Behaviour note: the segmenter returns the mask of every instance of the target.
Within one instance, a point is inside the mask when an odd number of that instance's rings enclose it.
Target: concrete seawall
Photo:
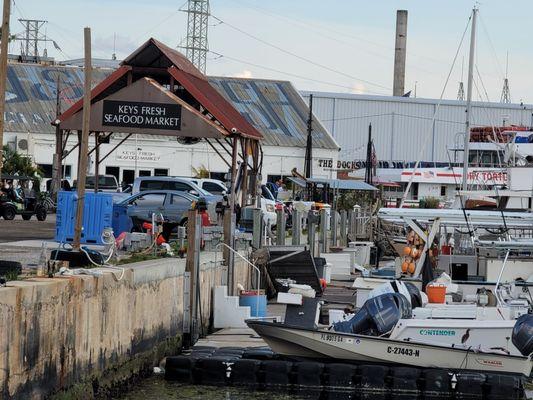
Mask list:
[[[166,355],[176,353],[182,345],[183,317],[183,292],[185,259],[168,258],[126,265],[123,276],[119,281],[121,271],[107,272],[102,277],[78,276],[51,279],[41,278],[12,282],[5,288],[0,288],[0,398],[38,399],[53,395],[57,398],[80,398],[105,397],[136,376],[146,373]],[[212,307],[212,288],[222,283],[223,267],[215,264],[215,253],[202,253],[200,280],[202,321],[204,326],[208,326]],[[248,287],[251,274],[247,265],[241,261],[236,261],[234,280]]]

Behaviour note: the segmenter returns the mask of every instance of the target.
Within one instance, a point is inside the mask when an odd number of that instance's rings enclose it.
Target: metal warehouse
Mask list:
[[[316,92],[302,92],[303,98],[308,98],[309,94],[313,93],[313,111],[341,147],[339,160],[350,161],[365,159],[369,123],[372,124],[372,131],[377,159],[383,161],[416,161],[421,150],[420,161],[448,162],[454,155],[446,150],[455,147],[462,148],[464,137],[465,111],[466,107],[465,101],[445,100],[430,99]],[[533,105],[473,102],[471,122],[473,126],[532,125]],[[462,154],[458,153],[457,161],[462,162]]]
[[[83,69],[75,66],[51,66],[13,63],[8,66],[5,121],[6,125],[5,143],[30,156],[44,170],[46,177],[51,177],[53,156],[55,148],[55,128],[50,124],[56,118],[57,102],[63,112],[83,95]],[[293,167],[303,172],[308,112],[307,104],[290,82],[270,80],[210,77],[209,81],[263,136],[263,181],[290,174]],[[212,177],[221,179],[229,168],[206,142],[190,144],[168,137],[137,134],[127,140],[101,163],[100,172],[115,175],[120,182],[131,183],[135,176],[158,175],[173,175],[190,176],[200,169],[205,168],[211,172]],[[315,120],[313,126],[313,176],[331,178],[334,171],[319,166],[319,160],[326,158],[338,160],[339,146],[320,122]],[[64,178],[71,179],[76,176],[77,151],[73,151],[63,159]],[[109,143],[100,145],[102,153],[106,154],[121,142],[127,135],[118,133],[112,135]],[[94,85],[112,73],[112,69],[95,68],[93,74]],[[71,137],[66,148],[67,153],[76,143],[76,139]],[[90,161],[90,173],[94,172],[94,164]],[[217,151],[225,153],[221,146]],[[59,99],[57,92],[59,76]]]

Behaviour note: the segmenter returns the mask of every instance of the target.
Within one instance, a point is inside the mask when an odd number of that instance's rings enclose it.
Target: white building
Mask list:
[[[56,115],[57,78],[60,77],[60,103],[63,111],[83,95],[83,69],[75,66],[46,66],[34,64],[15,64],[8,65],[8,80],[6,92],[5,131],[4,143],[31,157],[43,169],[46,177],[51,177],[53,156],[55,149],[55,129],[51,124]],[[304,164],[308,110],[306,103],[290,83],[285,81],[212,77],[209,81],[248,119],[263,136],[263,181],[275,179],[284,175],[290,175],[293,168],[303,173]],[[212,177],[221,179],[228,170],[228,166],[212,147],[205,142],[188,145],[182,144],[174,138],[143,135],[133,135],[113,151],[126,135],[118,133],[112,135],[108,143],[100,146],[100,173],[113,174],[122,182],[132,182],[135,176],[150,175],[165,175],[188,176],[194,175],[196,170],[205,168],[211,172]],[[319,121],[315,121],[313,135],[313,176],[318,177],[333,177],[333,170],[318,161],[326,159],[337,162],[339,146]],[[69,180],[75,179],[78,153],[76,148],[64,160],[64,176]],[[95,69],[93,75],[95,84],[111,73],[112,69]],[[74,131],[70,136],[66,148],[67,153],[78,141]],[[215,144],[217,151],[227,157],[224,149],[220,144]],[[90,162],[90,172],[94,172],[94,162]]]
[[[313,111],[341,147],[339,159],[348,162],[365,160],[369,124],[372,124],[372,132],[377,158],[385,166],[392,161],[413,162],[418,159],[422,161],[448,163],[455,155],[447,150],[463,144],[466,105],[465,101],[445,100],[430,99],[318,92],[302,92],[303,98],[308,98],[309,93],[313,93]],[[473,102],[471,118],[472,126],[532,125],[533,105]],[[457,162],[462,162],[462,153],[457,153],[458,157]]]

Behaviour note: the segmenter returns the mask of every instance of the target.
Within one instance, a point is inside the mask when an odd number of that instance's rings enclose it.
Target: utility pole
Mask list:
[[[4,0],[3,5],[2,28],[2,34],[0,46],[0,178],[3,164],[3,144],[5,105],[6,77],[7,77],[7,61],[8,51],[9,33],[10,11],[11,0]]]
[[[208,18],[210,14],[209,0],[189,0],[187,11],[188,16],[186,46],[186,56],[202,73],[206,74],[206,61],[208,49]]]
[[[74,249],[79,251],[82,231],[84,204],[88,154],[88,142],[90,122],[91,90],[92,73],[91,54],[91,31],[89,27],[84,27],[84,73],[85,77],[84,86],[82,130],[77,179],[77,205],[76,220],[73,244]]]
[[[56,202],[57,200],[56,195],[61,188],[62,174],[62,152],[63,148],[62,139],[62,135],[61,130],[58,123],[56,123],[56,127],[55,138],[56,141],[55,146],[55,152],[53,162],[52,180],[52,184],[50,189],[52,197]],[[60,97],[60,75],[58,71],[56,86],[56,119],[58,118],[61,112]]]
[[[407,10],[397,10],[395,46],[394,70],[393,85],[393,96],[404,96],[405,73],[406,53],[407,28],[408,12]]]
[[[43,42],[46,46],[46,42],[53,42],[55,47],[57,48],[57,44],[50,39],[47,39],[45,35],[40,34],[42,28],[48,21],[43,20],[25,19],[20,19],[18,20],[24,28],[24,32],[16,36],[16,40],[21,42],[21,53],[24,61],[28,61],[30,59],[35,62],[38,62],[40,57],[38,48],[39,42]],[[46,48],[43,52],[43,56],[46,57]]]
[[[313,94],[309,94],[309,113],[307,123],[307,137],[305,158],[304,173],[305,178],[312,178],[312,143],[313,121]],[[313,191],[311,186],[312,184],[307,181],[308,200],[312,198]]]
[[[474,57],[475,53],[476,27],[477,8],[474,7],[472,13],[471,37],[470,46],[469,61],[467,83],[467,92],[466,115],[465,128],[464,151],[463,169],[462,190],[467,191],[468,171],[469,152],[470,134],[470,127],[471,105],[472,95],[473,77]]]
[[[373,125],[369,124],[368,132],[367,153],[366,159],[365,178],[365,182],[371,185],[372,183],[372,126]]]

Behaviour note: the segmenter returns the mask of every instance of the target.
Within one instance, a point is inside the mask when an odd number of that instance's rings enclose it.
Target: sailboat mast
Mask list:
[[[466,120],[465,123],[465,131],[464,150],[463,155],[464,159],[463,164],[462,190],[467,191],[468,169],[469,153],[470,131],[471,103],[472,97],[473,75],[475,48],[476,24],[476,20],[478,9],[474,7],[472,13],[471,37],[470,44],[469,60],[467,84]]]

